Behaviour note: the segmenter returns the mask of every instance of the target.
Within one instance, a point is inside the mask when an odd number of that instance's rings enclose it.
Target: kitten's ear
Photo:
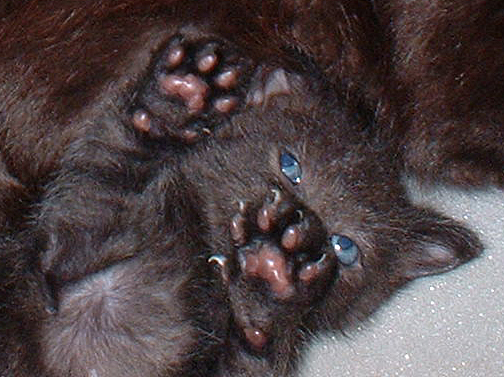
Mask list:
[[[413,279],[423,276],[437,274],[451,270],[479,255],[483,248],[478,238],[473,232],[459,224],[455,221],[446,217],[442,217],[428,210],[421,210],[416,213],[415,219],[411,219],[409,229],[411,240],[409,247],[399,262],[399,268],[398,272],[407,279]]]

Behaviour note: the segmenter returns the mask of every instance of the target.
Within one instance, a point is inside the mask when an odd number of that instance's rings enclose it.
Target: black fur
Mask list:
[[[447,271],[479,254],[482,247],[471,232],[449,219],[409,204],[400,182],[403,163],[416,170],[411,156],[423,153],[415,147],[418,116],[399,111],[422,101],[411,92],[399,69],[409,62],[398,53],[404,33],[393,27],[399,20],[390,16],[401,5],[351,1],[313,3],[311,7],[280,2],[211,2],[97,1],[71,6],[62,2],[27,1],[17,6],[2,6],[2,33],[0,129],[1,141],[0,219],[2,227],[1,309],[0,367],[5,376],[209,376],[282,376],[294,373],[298,348],[319,329],[341,329],[367,317],[393,292],[416,277]],[[171,70],[161,61],[179,39],[193,60],[211,44],[216,44],[220,61],[240,68],[239,84],[229,92],[212,86],[210,95],[231,93],[240,104],[217,116],[210,102],[202,107],[190,103],[202,89],[183,95],[178,89],[159,94],[154,88],[164,73],[189,82],[187,72],[207,81],[208,77],[191,62]],[[347,266],[331,248],[332,235],[345,235],[358,246],[358,258]],[[280,156],[286,152],[298,159],[302,173],[300,184],[292,184],[281,171]],[[480,172],[461,169],[458,176],[468,175],[467,184],[479,183]],[[193,129],[214,133],[198,141],[183,136]],[[135,122],[137,110],[147,109],[153,123]],[[408,143],[399,145],[393,131],[399,123]],[[297,226],[299,239],[284,241],[286,234]],[[263,101],[249,100],[256,89],[265,96]],[[451,182],[466,184],[464,180],[442,175]],[[235,53],[241,60],[226,59]]]

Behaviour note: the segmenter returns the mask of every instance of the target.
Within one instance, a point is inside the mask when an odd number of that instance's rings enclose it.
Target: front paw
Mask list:
[[[315,213],[281,192],[274,188],[272,198],[268,198],[259,208],[248,213],[245,205],[241,205],[236,215],[231,219],[230,232],[236,250],[239,267],[243,279],[253,281],[262,281],[275,299],[302,301],[317,287],[328,282],[335,275],[336,261],[335,254],[329,251],[327,246],[328,238],[324,227],[321,221]]]
[[[314,301],[323,296],[329,286],[337,277],[338,259],[331,246],[331,240],[320,218],[311,210],[295,199],[292,195],[284,193],[277,188],[260,204],[239,202],[236,213],[231,217],[228,230],[233,252],[227,256],[215,255],[208,260],[221,270],[223,283],[229,287],[230,302],[234,315],[234,321],[241,337],[253,350],[263,352],[267,349],[266,345],[276,341],[278,335],[275,329],[275,323],[291,317],[294,321],[311,307]]]
[[[181,35],[176,35],[170,41],[156,62],[150,75],[140,90],[136,101],[132,108],[132,122],[135,129],[154,138],[170,137],[186,143],[191,143],[197,140],[203,135],[209,133],[246,99],[243,84],[247,82],[253,67],[252,62],[237,51],[238,50],[225,41],[216,39],[195,39]]]

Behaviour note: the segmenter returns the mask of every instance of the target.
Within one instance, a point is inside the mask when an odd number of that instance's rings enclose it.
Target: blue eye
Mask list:
[[[302,174],[301,168],[299,163],[293,155],[289,153],[285,152],[280,155],[280,164],[282,173],[289,179],[291,183],[295,185],[300,183]]]
[[[358,248],[354,242],[349,238],[345,236],[341,235],[332,235],[330,238],[331,245],[340,263],[347,266],[351,265],[356,262],[359,252]]]

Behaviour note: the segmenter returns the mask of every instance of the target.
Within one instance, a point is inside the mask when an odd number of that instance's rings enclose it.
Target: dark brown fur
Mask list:
[[[443,146],[457,145],[464,157],[468,140],[428,138],[424,119],[438,117],[415,87],[416,81],[432,85],[429,63],[420,61],[423,70],[417,70],[407,52],[423,53],[418,42],[399,26],[410,20],[443,25],[443,12],[425,20],[399,12],[401,5],[353,1],[305,3],[244,1],[236,2],[114,1],[64,2],[28,1],[2,7],[0,79],[0,151],[0,219],[3,229],[0,292],[1,311],[0,366],[6,376],[84,376],[155,375],[281,376],[293,373],[298,346],[319,329],[338,329],[368,316],[395,290],[416,277],[448,270],[478,254],[480,246],[470,232],[448,219],[409,205],[399,181],[402,154],[408,167],[430,178],[451,160]],[[132,129],[130,109],[152,69],[152,62],[173,35],[182,31],[192,40],[216,38],[238,47],[255,65],[272,69],[282,66],[303,84],[293,84],[290,95],[275,97],[267,107],[243,107],[215,129],[215,138],[190,147],[169,138],[153,139]],[[327,250],[326,237],[335,232],[350,236],[359,244],[361,268],[348,269],[335,262],[307,288],[296,285],[296,295],[279,299],[262,276],[258,279],[240,269],[236,248],[228,232],[239,201],[248,202],[247,222],[254,223],[256,212],[268,199],[272,188],[279,188],[293,205],[319,220],[311,227],[320,248]],[[278,171],[278,154],[285,148],[297,155],[307,176],[297,188],[289,187]],[[440,177],[461,184],[480,183],[480,175],[500,176],[495,164],[490,173],[463,169]],[[419,166],[422,140],[443,152],[428,171]],[[247,328],[260,328],[267,338],[264,347],[254,347],[254,340],[244,334]],[[206,262],[217,253],[226,256],[225,271]],[[407,134],[407,143],[398,148],[391,130]],[[486,154],[481,137],[469,151]],[[488,103],[498,122],[498,97]],[[479,88],[485,77],[474,73],[474,86]],[[458,114],[460,123],[467,120],[472,110]],[[494,160],[501,158],[496,143],[491,152]],[[425,40],[442,40],[442,31]],[[483,15],[489,2],[478,7]],[[247,233],[250,243],[259,236]],[[486,132],[501,136],[490,127]]]
[[[463,186],[502,185],[504,180],[503,130],[504,114],[504,8],[502,2],[495,0],[467,2],[461,0],[437,1],[420,1],[411,2],[391,1],[385,4],[389,34],[392,44],[393,74],[398,90],[395,96],[400,104],[402,115],[392,128],[392,133],[401,135],[399,141],[408,169],[429,182],[443,181]]]

